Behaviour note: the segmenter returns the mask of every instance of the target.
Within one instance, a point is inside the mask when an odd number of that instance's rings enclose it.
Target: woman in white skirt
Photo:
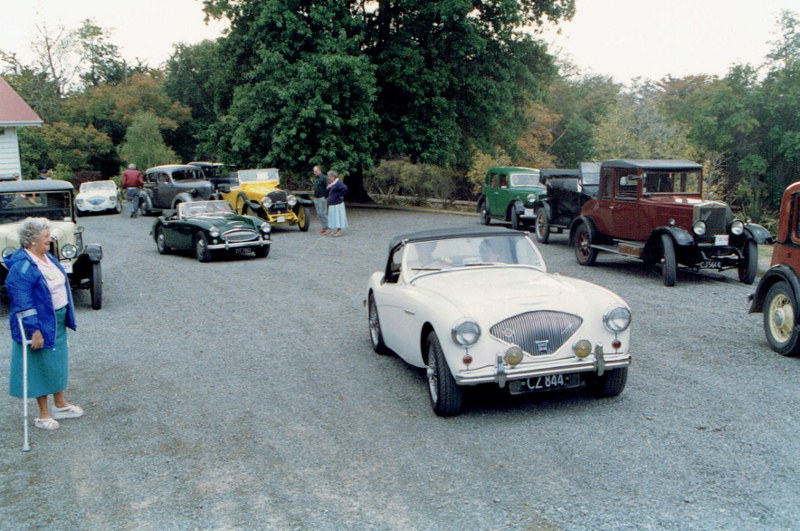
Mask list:
[[[337,171],[332,170],[327,173],[328,183],[327,189],[328,191],[327,201],[328,211],[328,227],[332,236],[337,237],[341,236],[343,230],[348,228],[347,219],[344,202],[344,198],[348,190],[346,185],[340,181]]]

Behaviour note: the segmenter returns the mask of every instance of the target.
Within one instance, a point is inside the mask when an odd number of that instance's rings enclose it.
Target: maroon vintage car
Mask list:
[[[740,282],[752,284],[756,276],[758,264],[757,244],[771,241],[770,233],[759,225],[734,218],[731,208],[726,203],[703,199],[703,170],[701,165],[687,160],[612,160],[601,163],[598,197],[586,202],[570,227],[570,242],[574,247],[577,260],[582,265],[593,265],[600,250],[641,259],[647,264],[661,264],[664,286],[675,285],[678,264],[694,270],[711,269],[720,271],[737,268]]]
[[[800,295],[800,281],[797,276],[800,269],[800,181],[788,186],[784,192],[781,203],[777,238],[772,255],[771,266],[762,277],[755,292],[751,297],[750,313],[763,313],[764,328],[768,342],[773,350],[785,356],[800,356],[800,328],[798,302]]]

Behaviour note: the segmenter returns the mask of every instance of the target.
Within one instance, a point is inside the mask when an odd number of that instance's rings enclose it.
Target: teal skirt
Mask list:
[[[28,349],[28,397],[33,398],[55,393],[66,389],[68,380],[68,366],[69,358],[67,334],[65,323],[67,308],[65,307],[55,312],[57,324],[55,341],[53,350],[42,349],[36,350]],[[12,346],[10,376],[10,396],[23,398],[23,373],[22,358],[23,350],[22,345],[12,340]]]

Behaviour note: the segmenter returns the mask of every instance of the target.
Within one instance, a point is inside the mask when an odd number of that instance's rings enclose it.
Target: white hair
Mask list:
[[[26,248],[34,243],[41,235],[45,231],[52,227],[49,219],[41,217],[35,218],[29,217],[24,219],[18,229],[18,235],[21,247]]]

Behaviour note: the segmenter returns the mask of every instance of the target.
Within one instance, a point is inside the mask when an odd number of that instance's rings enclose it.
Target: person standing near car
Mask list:
[[[322,227],[318,234],[326,235],[330,233],[328,225],[327,204],[327,187],[328,181],[320,166],[316,164],[313,168],[314,177],[313,180],[313,192],[314,198],[313,200],[316,212]]]
[[[344,198],[348,189],[339,179],[336,171],[332,170],[327,173],[328,183],[328,196],[327,200],[328,210],[328,226],[334,237],[338,237],[342,235],[341,231],[348,228],[348,224],[347,219],[344,202]]]
[[[21,320],[26,336],[30,341],[30,350],[28,354],[28,395],[35,397],[39,408],[39,415],[33,423],[38,429],[53,430],[59,428],[58,419],[77,418],[84,414],[83,409],[66,401],[65,395],[68,379],[69,351],[66,327],[76,330],[74,310],[69,281],[65,271],[56,258],[49,253],[51,242],[51,222],[45,218],[25,218],[18,229],[18,235],[21,248],[6,259],[6,265],[9,269],[5,284],[10,303],[9,314],[12,341],[9,395],[23,398],[23,376],[22,372],[23,338],[17,317],[19,313],[32,310],[31,314]],[[49,408],[48,397],[53,394],[53,409]]]
[[[125,198],[127,202],[131,218],[136,218],[141,191],[143,187],[144,181],[142,173],[136,169],[136,165],[131,163],[123,174],[122,179],[122,187],[125,191]]]

